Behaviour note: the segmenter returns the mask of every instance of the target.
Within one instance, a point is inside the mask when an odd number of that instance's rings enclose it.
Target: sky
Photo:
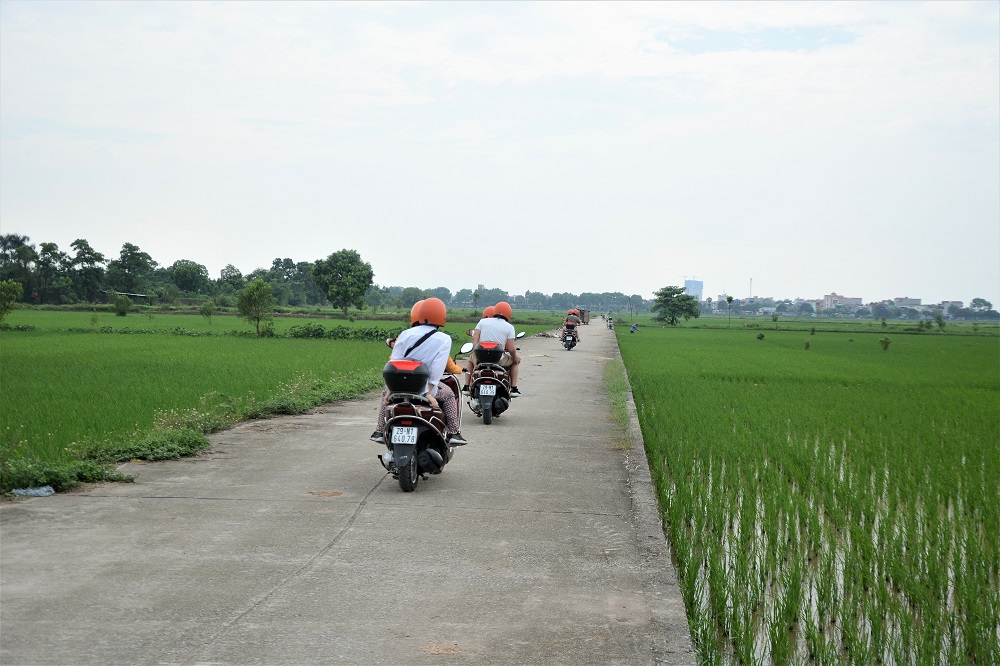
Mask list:
[[[657,289],[699,278],[706,296],[817,298],[832,292],[870,302],[908,296],[929,303],[982,297],[1000,307],[1000,2],[275,2],[4,2],[0,2],[0,233],[17,233],[64,249],[81,237],[111,260],[130,242],[167,267],[181,258],[204,264],[214,279],[228,263],[247,273],[280,258],[312,262],[344,248],[358,251],[382,286],[501,288],[510,292],[621,292],[650,298]]]

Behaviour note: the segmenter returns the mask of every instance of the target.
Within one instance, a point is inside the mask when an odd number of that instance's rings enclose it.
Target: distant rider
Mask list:
[[[499,364],[507,369],[510,374],[511,388],[510,392],[512,396],[520,394],[517,384],[519,365],[521,358],[517,353],[515,328],[509,323],[512,315],[512,309],[508,302],[500,301],[494,307],[494,316],[490,318],[485,318],[478,323],[473,333],[472,343],[474,348],[482,342],[493,342],[503,346],[505,350]],[[469,357],[469,367],[474,370],[476,363],[475,352]]]

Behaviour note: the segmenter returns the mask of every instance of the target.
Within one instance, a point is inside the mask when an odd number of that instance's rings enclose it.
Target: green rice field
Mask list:
[[[377,388],[381,383],[381,370],[389,353],[383,338],[401,331],[407,312],[394,319],[355,322],[330,318],[277,317],[273,320],[276,337],[255,338],[250,325],[235,316],[215,315],[211,321],[199,315],[158,313],[117,317],[111,312],[24,309],[11,312],[6,322],[12,329],[0,332],[0,465],[16,457],[57,465],[79,458],[81,450],[100,460],[99,449],[129,450],[120,443],[140,439],[157,430],[195,430],[199,436],[241,419],[275,412],[287,413],[289,401],[299,402],[295,409]],[[285,337],[296,327],[329,332],[337,328],[366,333],[369,340]],[[450,326],[458,340],[464,340],[467,323],[455,322]],[[517,327],[532,334],[548,326],[531,325]]]
[[[948,335],[894,335],[883,351],[883,332],[817,333],[802,331],[758,331],[644,327],[634,336],[623,326],[617,331],[669,537],[674,550],[698,658],[704,663],[1000,664],[1000,338]]]

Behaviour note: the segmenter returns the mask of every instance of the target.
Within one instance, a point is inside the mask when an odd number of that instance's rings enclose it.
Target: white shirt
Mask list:
[[[501,318],[490,318],[480,320],[476,327],[480,332],[479,342],[493,342],[497,343],[503,347],[509,339],[515,339],[516,334],[513,325]]]
[[[435,391],[438,383],[444,373],[452,344],[452,338],[443,332],[437,331],[412,351],[409,356],[405,356],[405,351],[435,328],[428,325],[420,325],[405,330],[398,336],[392,350],[391,359],[395,360],[406,358],[418,360],[427,365],[430,373],[428,383]],[[421,395],[428,392],[428,386],[424,385]]]

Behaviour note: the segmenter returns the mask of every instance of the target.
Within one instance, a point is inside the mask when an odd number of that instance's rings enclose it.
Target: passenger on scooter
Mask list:
[[[564,329],[568,323],[572,323],[577,339],[580,340],[580,333],[579,328],[582,324],[582,321],[579,316],[579,310],[575,309],[569,309],[567,315],[563,323]]]
[[[505,350],[499,364],[507,369],[510,375],[511,387],[511,396],[520,394],[517,384],[518,374],[518,366],[521,360],[516,348],[516,335],[514,327],[509,321],[512,315],[512,307],[506,302],[501,301],[494,306],[494,316],[490,318],[485,318],[480,321],[473,332],[473,348],[482,342],[493,342],[504,346]],[[468,366],[470,377],[476,365],[475,353],[470,354]],[[467,393],[468,384],[462,390]]]
[[[470,378],[475,368],[474,355],[470,355],[466,362],[465,379],[462,389],[462,393],[469,393],[470,389]],[[480,322],[478,322],[476,328],[485,320],[494,318],[495,309],[492,305],[484,308]],[[474,330],[467,330],[467,334],[472,335],[474,334]]]
[[[463,445],[468,443],[458,430],[460,423],[456,396],[450,388],[439,381],[447,368],[452,342],[451,337],[439,330],[446,322],[446,306],[439,298],[429,298],[417,304],[411,312],[411,321],[416,323],[397,337],[392,346],[391,359],[411,359],[420,361],[429,367],[429,380],[422,392],[433,407],[441,407],[447,423],[450,444]],[[380,403],[376,428],[370,437],[375,442],[384,443],[385,409],[389,393],[385,388]]]

